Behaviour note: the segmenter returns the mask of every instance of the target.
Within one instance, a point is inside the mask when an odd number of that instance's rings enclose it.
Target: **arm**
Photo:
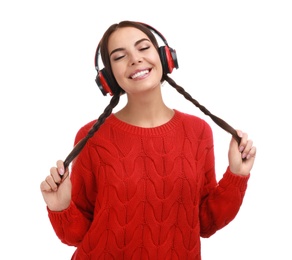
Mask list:
[[[247,186],[249,175],[245,176],[246,177],[236,175],[231,172],[229,166],[217,186],[210,190],[202,200],[200,208],[200,215],[201,237],[209,237],[219,230],[224,227],[228,224],[234,219],[238,212],[241,206],[245,193]]]
[[[201,203],[200,212],[201,234],[202,237],[208,237],[215,233],[218,230],[222,228],[235,218],[241,206],[245,193],[247,187],[247,183],[250,176],[250,172],[253,166],[256,152],[256,148],[252,146],[252,141],[247,139],[247,135],[239,131],[238,133],[242,138],[241,143],[238,145],[234,138],[231,139],[228,155],[229,161],[229,166],[222,178],[217,185],[214,186],[214,181],[215,175],[213,167],[206,172],[206,179]],[[210,161],[214,157],[212,149],[208,155]]]
[[[72,164],[72,170],[70,176],[68,170],[63,174],[64,170],[64,166],[62,161],[58,161],[56,167],[52,167],[49,175],[41,185],[41,188],[47,207],[49,218],[57,236],[65,244],[77,246],[83,238],[91,224],[94,205],[86,195],[91,191],[86,188],[88,183],[94,183],[90,167],[88,148],[85,146],[84,148]],[[87,130],[82,129],[76,134],[75,144],[87,134]],[[60,175],[64,176],[61,180]]]

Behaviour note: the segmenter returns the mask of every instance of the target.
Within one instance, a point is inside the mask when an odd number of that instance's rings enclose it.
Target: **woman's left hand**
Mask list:
[[[232,173],[245,176],[249,174],[253,166],[256,154],[256,148],[257,147],[253,146],[253,141],[249,139],[247,134],[239,130],[237,132],[238,134],[241,138],[240,144],[238,145],[237,141],[232,137],[230,144],[228,153],[229,165],[230,170]]]

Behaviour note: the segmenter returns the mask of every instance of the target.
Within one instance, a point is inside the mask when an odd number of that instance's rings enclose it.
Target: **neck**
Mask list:
[[[162,98],[161,92],[160,90],[159,94],[155,93],[154,95],[141,95],[140,97],[136,95],[132,96],[128,95],[128,101],[124,108],[114,114],[117,118],[129,124],[138,126],[143,127],[155,127],[164,124],[170,120],[174,116],[174,111],[165,105]]]

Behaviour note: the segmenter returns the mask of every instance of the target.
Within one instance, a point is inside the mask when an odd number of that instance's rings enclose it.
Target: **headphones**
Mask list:
[[[163,70],[163,74],[167,74],[172,72],[174,68],[178,69],[178,63],[177,59],[176,52],[174,49],[170,48],[168,44],[166,39],[161,33],[151,26],[143,23],[138,23],[146,27],[152,31],[160,37],[163,42],[165,46],[160,46],[158,50]],[[95,56],[95,68],[97,72],[97,75],[95,80],[99,88],[105,97],[108,93],[112,96],[117,88],[120,88],[115,80],[104,68],[100,70],[99,69],[98,60],[100,52],[100,44],[98,44]]]

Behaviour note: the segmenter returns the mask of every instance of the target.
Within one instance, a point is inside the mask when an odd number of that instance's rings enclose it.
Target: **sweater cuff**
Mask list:
[[[71,219],[74,215],[78,216],[79,212],[73,201],[71,199],[70,205],[65,210],[59,211],[54,211],[50,210],[47,206],[47,209],[50,219],[54,219],[56,220],[66,218],[70,216]]]
[[[239,188],[241,191],[245,191],[246,190],[248,181],[250,177],[250,174],[249,174],[245,176],[240,175],[232,173],[230,170],[229,166],[228,166],[226,171],[223,176],[223,177],[220,182],[222,183],[219,183],[223,186],[228,185],[232,185]]]

